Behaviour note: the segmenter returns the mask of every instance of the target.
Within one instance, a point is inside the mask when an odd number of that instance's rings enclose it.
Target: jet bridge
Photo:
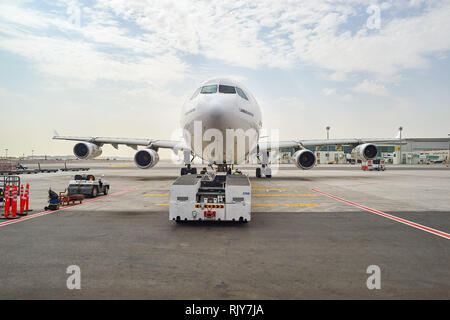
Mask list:
[[[246,222],[251,220],[251,186],[247,175],[239,175],[207,173],[208,174],[188,174],[180,177],[171,185],[170,190],[169,219],[179,222],[184,221],[204,220],[209,221],[235,221]]]

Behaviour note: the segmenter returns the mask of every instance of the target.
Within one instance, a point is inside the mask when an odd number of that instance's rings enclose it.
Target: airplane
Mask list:
[[[137,150],[133,160],[138,168],[147,169],[154,167],[159,161],[158,149],[167,148],[176,151],[182,151],[184,156],[184,166],[181,170],[181,175],[198,173],[191,165],[193,157],[198,157],[217,167],[217,171],[230,173],[230,168],[234,165],[239,164],[251,154],[255,155],[260,166],[256,169],[256,177],[263,177],[270,178],[272,174],[270,163],[269,152],[281,148],[293,148],[295,151],[293,155],[294,163],[299,169],[308,170],[314,167],[316,163],[316,155],[306,147],[319,147],[329,145],[341,146],[346,145],[354,147],[351,154],[353,158],[364,161],[376,158],[378,151],[376,144],[404,144],[403,140],[390,138],[384,139],[333,139],[274,141],[264,141],[261,136],[262,123],[261,110],[253,94],[243,85],[237,81],[224,78],[215,78],[206,81],[199,85],[191,96],[182,107],[181,118],[181,126],[184,132],[182,141],[147,139],[113,138],[109,137],[85,137],[61,136],[55,132],[53,139],[77,141],[73,149],[74,155],[80,159],[90,159],[101,156],[103,144],[109,144],[118,149],[118,145],[125,145]],[[227,136],[228,131],[244,133],[251,137],[254,142],[246,143],[243,151],[239,157],[234,153],[237,143],[233,136],[232,143],[224,143],[223,147],[215,148],[206,158],[204,152],[208,145],[214,139],[204,139],[202,134],[199,145],[196,130],[205,133],[212,129],[218,135]],[[144,147],[141,151],[137,147]]]

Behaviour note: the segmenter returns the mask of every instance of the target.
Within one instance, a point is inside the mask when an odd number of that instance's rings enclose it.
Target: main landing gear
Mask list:
[[[256,178],[272,178],[272,171],[268,164],[268,155],[265,151],[257,157],[261,163],[261,167],[256,168]],[[182,176],[188,174],[197,174],[197,168],[191,167],[191,161],[194,160],[190,158],[191,154],[187,149],[184,153],[184,161],[185,167],[181,168],[180,175]],[[216,172],[224,172],[228,174],[232,174],[232,165],[224,164],[215,164],[217,168]]]

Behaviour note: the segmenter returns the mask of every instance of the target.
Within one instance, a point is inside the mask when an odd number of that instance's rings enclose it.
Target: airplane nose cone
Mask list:
[[[223,130],[231,127],[232,124],[233,114],[236,108],[236,100],[234,95],[219,95],[204,95],[200,100],[198,104],[198,109],[201,115],[199,120],[203,121],[203,127],[206,129],[214,128],[216,129]]]

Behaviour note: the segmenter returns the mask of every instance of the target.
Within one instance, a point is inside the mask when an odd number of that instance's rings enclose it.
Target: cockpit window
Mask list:
[[[198,88],[194,93],[190,99],[191,100],[195,98],[196,98],[199,93],[201,89],[202,88]]]
[[[206,85],[208,86],[203,86],[201,90],[201,93],[204,94],[209,94],[216,93],[217,91],[217,85]]]
[[[238,87],[236,87],[236,90],[239,96],[246,100],[249,100],[247,96],[246,95],[243,90]]]
[[[219,85],[219,92],[222,93],[231,94],[235,94],[236,92],[235,87],[233,86],[223,85]]]

